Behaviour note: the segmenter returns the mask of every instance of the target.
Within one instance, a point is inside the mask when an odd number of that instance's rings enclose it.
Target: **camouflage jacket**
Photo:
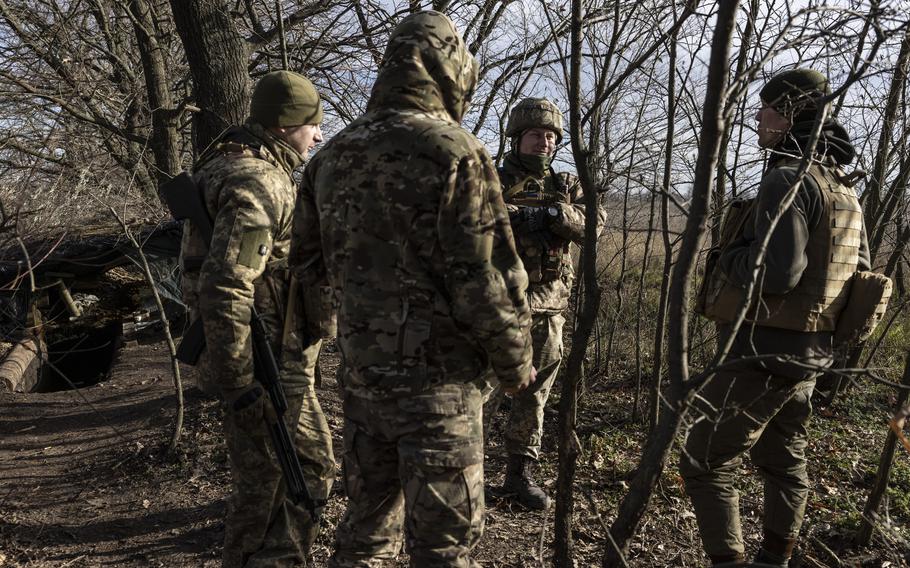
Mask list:
[[[567,308],[579,253],[579,246],[584,242],[585,208],[582,190],[578,179],[572,174],[547,172],[544,176],[528,172],[520,163],[513,153],[508,153],[499,172],[505,201],[510,211],[525,206],[551,206],[557,208],[558,214],[543,233],[528,233],[519,225],[513,226],[518,251],[529,275],[528,301],[531,309],[534,314],[554,314],[563,312]],[[605,210],[598,206],[597,215],[597,235],[601,233],[605,219]]]
[[[483,145],[459,125],[478,74],[476,63],[448,18],[433,11],[408,18],[391,37],[366,113],[338,134],[318,152],[306,169],[295,214],[290,266],[303,281],[319,278],[323,269],[334,291],[337,308],[338,339],[343,368],[339,375],[348,391],[367,398],[407,396],[442,383],[462,383],[477,380],[491,364],[503,385],[514,385],[529,373],[531,365],[530,314],[525,297],[527,278],[515,248],[494,165]]]
[[[202,317],[207,346],[201,363],[205,374],[222,389],[248,385],[253,379],[250,333],[250,312],[254,303],[272,333],[273,342],[278,343],[282,333],[288,280],[286,268],[296,187],[291,172],[304,161],[300,154],[257,124],[248,123],[241,127],[232,127],[220,136],[194,166],[193,175],[214,226],[212,244],[205,243],[189,223],[184,232],[181,253],[182,285],[184,298],[194,317]],[[293,356],[293,346],[289,345],[281,352],[285,356]],[[272,277],[264,277],[267,271]]]

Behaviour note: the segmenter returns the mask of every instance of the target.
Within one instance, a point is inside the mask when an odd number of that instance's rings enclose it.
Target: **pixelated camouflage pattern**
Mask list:
[[[329,565],[338,568],[373,567],[395,558],[403,546],[402,532],[407,540],[411,567],[461,567],[478,566],[469,558],[483,531],[484,492],[481,423],[481,394],[475,385],[442,385],[416,396],[372,401],[349,395],[345,398],[344,465],[346,494],[349,500],[345,516],[338,526],[336,551]]]
[[[225,429],[233,489],[227,501],[223,563],[224,568],[269,568],[279,566],[303,566],[319,530],[303,503],[298,504],[286,499],[286,489],[263,416],[265,398],[255,405],[238,412],[225,408]],[[313,389],[310,385],[304,392],[288,397],[289,409],[285,416],[286,425],[295,438],[296,451],[308,490],[316,501],[328,500],[335,472],[331,432]],[[315,364],[319,348],[318,343],[305,350],[309,359]]]
[[[561,140],[563,135],[563,117],[559,108],[552,102],[545,98],[525,98],[512,108],[507,124],[505,135],[511,138],[519,136],[525,131],[532,128],[545,128],[553,131],[557,136],[557,142]]]
[[[545,406],[552,387],[559,372],[563,355],[563,333],[565,318],[559,314],[534,314],[532,317],[533,363],[537,371],[535,382],[525,389],[512,395],[511,410],[503,432],[504,446],[506,453],[510,455],[523,455],[538,461],[540,455]],[[501,405],[504,395],[501,385],[492,380],[483,409],[485,430],[489,429],[492,423],[492,417]]]
[[[327,495],[335,473],[329,431],[312,389],[319,344],[307,347],[295,329],[282,336],[289,275],[286,266],[296,188],[290,174],[304,160],[295,150],[254,123],[228,129],[201,158],[194,169],[194,178],[215,226],[210,248],[189,223],[185,226],[181,254],[183,296],[192,317],[202,317],[207,345],[197,370],[200,382],[210,391],[231,390],[251,384],[254,380],[249,327],[251,308],[255,303],[280,357],[281,377],[291,407],[284,416],[295,438],[308,486],[315,496]],[[238,412],[225,409],[225,430],[234,487],[228,503],[224,554],[225,566],[272,566],[300,564],[315,531],[308,513],[285,499],[281,473],[274,457],[262,417],[266,400]]]
[[[439,384],[475,382],[490,364],[504,385],[516,385],[526,377],[531,367],[530,316],[526,299],[527,277],[516,251],[495,168],[482,143],[458,125],[476,80],[476,64],[450,20],[437,12],[423,12],[407,17],[392,35],[366,113],[329,141],[306,168],[295,215],[291,265],[302,281],[324,277],[319,265],[327,266],[327,277],[335,291],[338,314],[338,342],[345,370],[340,374],[346,390],[368,398],[410,395]]]
[[[506,156],[499,172],[505,201],[510,210],[522,206],[553,206],[559,208],[560,213],[555,222],[550,225],[546,239],[542,240],[539,235],[526,233],[516,226],[514,233],[519,254],[529,275],[528,300],[532,312],[536,314],[555,314],[563,312],[567,308],[579,253],[579,246],[584,240],[585,209],[581,185],[576,177],[567,173],[557,173],[533,174],[521,166],[519,159],[513,152]],[[597,235],[602,232],[606,215],[602,206],[597,209]]]

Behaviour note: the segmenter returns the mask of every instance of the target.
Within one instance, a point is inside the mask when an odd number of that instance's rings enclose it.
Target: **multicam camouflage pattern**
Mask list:
[[[809,488],[806,466],[807,428],[811,413],[811,398],[815,383],[815,378],[800,381],[774,376],[765,370],[744,368],[718,372],[701,391],[693,412],[695,423],[690,429],[680,461],[680,469],[687,493],[691,498],[706,553],[714,557],[722,557],[744,552],[736,477],[742,463],[742,455],[749,451],[751,459],[764,478],[764,530],[788,539],[795,539],[802,524]]]
[[[480,142],[459,126],[477,77],[477,66],[450,20],[438,12],[422,12],[406,18],[392,33],[366,113],[334,137],[306,168],[295,215],[291,265],[302,280],[323,277],[314,267],[323,265],[338,307],[338,345],[343,358],[338,378],[346,392],[345,473],[349,502],[345,520],[339,527],[334,566],[375,566],[399,549],[403,525],[413,566],[472,566],[469,556],[482,531],[482,443],[478,383],[490,367],[505,385],[518,385],[531,371],[530,313],[526,299],[527,277],[517,253],[493,162]]]
[[[563,116],[558,107],[552,102],[545,98],[526,98],[514,106],[510,113],[506,129],[505,136],[512,138],[519,136],[526,130],[533,128],[548,128],[557,134],[557,141],[562,140],[563,130]]]
[[[296,442],[309,489],[317,497],[327,495],[335,472],[329,430],[312,388],[319,344],[306,347],[295,329],[283,334],[288,281],[286,265],[295,192],[291,171],[303,162],[301,155],[254,123],[250,123],[227,130],[198,163],[193,174],[215,226],[211,246],[207,246],[190,224],[185,228],[181,254],[183,296],[194,318],[201,315],[208,344],[198,368],[200,380],[209,390],[231,392],[254,382],[249,326],[251,306],[255,305],[265,322],[276,348],[280,346],[282,378],[291,409],[285,415],[290,431],[297,431]],[[224,554],[224,566],[268,566],[301,562],[316,530],[304,510],[285,499],[281,473],[270,446],[262,416],[267,402],[263,399],[241,411],[225,408],[225,427],[234,487],[228,506]]]
[[[376,566],[394,558],[403,547],[402,528],[407,529],[410,566],[477,566],[468,556],[482,535],[484,505],[480,393],[474,385],[442,385],[417,396],[374,401],[350,395],[345,399],[344,466],[346,494],[349,500],[348,510],[338,527],[336,552],[329,566],[338,568]]]
[[[423,12],[408,18],[394,31],[366,113],[333,138],[314,158],[305,171],[295,219],[291,263],[301,280],[323,277],[315,267],[324,253],[328,279],[337,293],[339,347],[343,355],[345,389],[367,398],[410,395],[439,384],[473,382],[491,365],[502,383],[514,386],[526,377],[531,367],[530,316],[525,295],[528,279],[517,254],[493,163],[482,144],[458,125],[476,78],[476,65],[448,18],[436,12]]]

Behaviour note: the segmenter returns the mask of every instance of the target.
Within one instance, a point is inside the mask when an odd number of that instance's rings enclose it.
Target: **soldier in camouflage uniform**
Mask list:
[[[508,207],[518,250],[529,276],[528,301],[533,315],[531,331],[534,349],[534,365],[538,372],[534,385],[515,396],[504,434],[508,463],[503,490],[516,495],[520,503],[532,509],[546,509],[549,505],[549,497],[532,479],[532,466],[539,458],[545,405],[562,361],[564,316],[574,278],[578,247],[584,240],[585,209],[581,187],[576,177],[570,174],[554,172],[550,164],[562,134],[562,114],[552,101],[540,98],[527,98],[518,103],[509,116],[506,133],[512,140],[511,150],[506,156],[499,172],[504,198]],[[502,389],[495,387],[484,407],[485,426],[489,426],[502,398]],[[599,235],[605,215],[602,208],[596,211]]]
[[[287,427],[292,432],[310,493],[318,500],[325,501],[335,474],[330,432],[312,387],[319,346],[299,332],[294,313],[287,314],[289,280],[287,263],[296,190],[291,173],[305,162],[313,145],[321,140],[322,107],[313,85],[300,74],[281,71],[265,75],[254,89],[249,119],[241,126],[229,128],[203,153],[192,173],[214,225],[212,243],[205,243],[191,224],[185,228],[181,254],[183,296],[194,317],[202,317],[207,346],[200,363],[199,378],[207,390],[220,392],[224,402],[224,423],[233,487],[228,503],[223,559],[225,567],[302,566],[318,530],[305,506],[287,499],[281,471],[272,449],[264,417],[272,407],[254,377],[250,333],[251,306],[263,316],[276,354],[280,354],[281,377],[288,400]]]
[[[707,277],[700,311],[718,323],[722,341],[729,336],[730,326],[744,297],[743,287],[751,280],[751,266],[769,229],[769,223],[783,198],[797,182],[796,198],[771,232],[756,296],[729,353],[734,365],[717,372],[699,394],[680,466],[686,490],[692,500],[704,547],[714,565],[739,566],[744,563],[744,549],[734,477],[747,450],[764,479],[764,539],[755,561],[764,566],[787,567],[802,523],[809,489],[806,468],[807,426],[811,413],[811,396],[818,370],[833,363],[832,333],[848,296],[850,279],[856,270],[868,270],[869,260],[861,209],[850,179],[841,169],[852,161],[856,153],[844,128],[833,119],[826,119],[807,174],[797,180],[797,171],[813,127],[819,99],[829,93],[828,80],[815,70],[795,69],[775,75],[761,90],[762,109],[757,113],[759,145],[771,151],[755,202],[737,207],[744,214],[729,214],[722,231],[727,238],[711,256],[717,260]],[[766,356],[765,360],[735,361],[754,356]]]
[[[306,169],[295,219],[292,263],[304,279],[321,277],[312,267],[324,265],[338,308],[338,344],[342,359],[338,377],[344,393],[344,476],[349,508],[337,529],[337,547],[330,564],[335,567],[376,566],[398,554],[404,537],[412,567],[476,566],[470,556],[482,533],[484,512],[481,389],[490,364],[503,385],[515,391],[532,381],[530,318],[526,297],[527,276],[517,255],[493,162],[480,141],[459,126],[477,79],[477,65],[451,21],[440,12],[426,11],[407,16],[392,33],[365,113],[332,139]]]

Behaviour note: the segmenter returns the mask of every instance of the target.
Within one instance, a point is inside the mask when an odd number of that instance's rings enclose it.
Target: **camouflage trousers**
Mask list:
[[[560,369],[563,353],[563,342],[562,337],[565,318],[559,314],[551,315],[539,314],[533,316],[531,332],[533,347],[533,361],[537,374],[535,382],[512,397],[511,411],[503,434],[507,453],[526,456],[535,460],[539,458],[543,428],[544,410],[551,389]],[[484,416],[484,432],[488,432],[494,416],[502,402],[504,394],[497,381],[491,379],[492,389],[487,391],[483,410]]]
[[[450,384],[434,387],[420,394],[393,399],[369,400],[347,393],[344,402],[344,475],[349,507],[337,528],[336,550],[329,564],[333,567],[373,567],[395,557],[401,551],[403,536],[412,566],[424,568],[478,566],[469,556],[482,535],[484,510],[481,415],[481,393],[475,385]]]
[[[809,488],[806,470],[807,427],[811,414],[811,397],[815,382],[814,378],[800,381],[773,376],[766,371],[751,368],[721,371],[703,388],[692,412],[695,422],[689,431],[680,462],[680,469],[687,493],[691,499],[705,550],[708,555],[721,557],[744,552],[744,548],[739,511],[739,498],[734,482],[745,452],[749,451],[752,461],[764,479],[764,530],[784,538],[795,539],[802,524]]]
[[[225,409],[224,423],[233,487],[228,500],[223,557],[223,567],[280,567],[305,566],[310,547],[314,541],[318,530],[305,506],[287,499],[286,490],[264,418],[266,401],[264,396],[260,402],[240,411]],[[314,499],[323,501],[327,498],[334,479],[335,466],[330,431],[312,385],[319,344],[304,351],[306,366],[284,365],[282,378],[290,383],[286,391],[289,408],[285,415],[285,422],[294,439],[307,487]]]

